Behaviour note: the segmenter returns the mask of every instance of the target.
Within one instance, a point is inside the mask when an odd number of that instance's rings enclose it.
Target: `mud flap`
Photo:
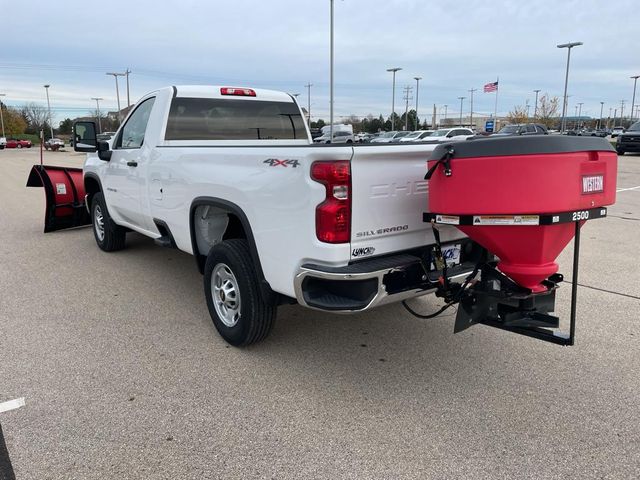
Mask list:
[[[30,172],[26,187],[43,187],[45,191],[46,203],[44,233],[48,232],[90,224],[91,222],[89,214],[85,206],[85,192],[83,178],[83,172],[81,168],[61,167],[45,165],[34,165]]]

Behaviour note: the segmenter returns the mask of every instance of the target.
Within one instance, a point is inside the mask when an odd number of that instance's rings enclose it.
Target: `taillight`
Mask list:
[[[240,88],[222,87],[220,90],[221,95],[226,95],[245,96],[256,97],[256,92],[252,89],[244,88]]]
[[[326,191],[325,200],[316,207],[316,235],[320,241],[328,243],[350,243],[351,223],[351,174],[349,161],[317,161],[311,165],[311,178],[316,181],[325,185]]]

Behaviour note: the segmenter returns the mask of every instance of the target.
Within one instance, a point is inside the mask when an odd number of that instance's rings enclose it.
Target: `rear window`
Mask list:
[[[165,137],[166,140],[263,140],[306,139],[306,132],[302,117],[295,103],[266,101],[226,99],[188,98],[173,98],[170,110]]]

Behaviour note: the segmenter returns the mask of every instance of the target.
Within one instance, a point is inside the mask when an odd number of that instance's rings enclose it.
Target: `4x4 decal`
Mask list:
[[[267,164],[272,167],[276,167],[281,166],[287,168],[289,165],[293,168],[297,168],[300,164],[298,160],[294,159],[278,159],[272,158],[264,161],[263,163]]]

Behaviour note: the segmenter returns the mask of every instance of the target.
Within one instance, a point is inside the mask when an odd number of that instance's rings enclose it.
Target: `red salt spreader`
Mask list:
[[[586,221],[607,216],[606,206],[615,203],[616,192],[617,156],[610,144],[600,137],[530,136],[526,137],[482,138],[437,146],[428,163],[429,196],[429,212],[424,214],[424,220],[432,223],[436,230],[438,224],[454,225],[498,259],[479,263],[473,275],[462,287],[447,283],[445,270],[440,294],[450,302],[459,303],[455,326],[455,333],[479,323],[562,345],[574,345],[580,229]],[[570,329],[568,334],[557,331],[559,318],[549,314],[555,307],[555,291],[564,278],[558,272],[557,257],[573,238],[574,249]]]

